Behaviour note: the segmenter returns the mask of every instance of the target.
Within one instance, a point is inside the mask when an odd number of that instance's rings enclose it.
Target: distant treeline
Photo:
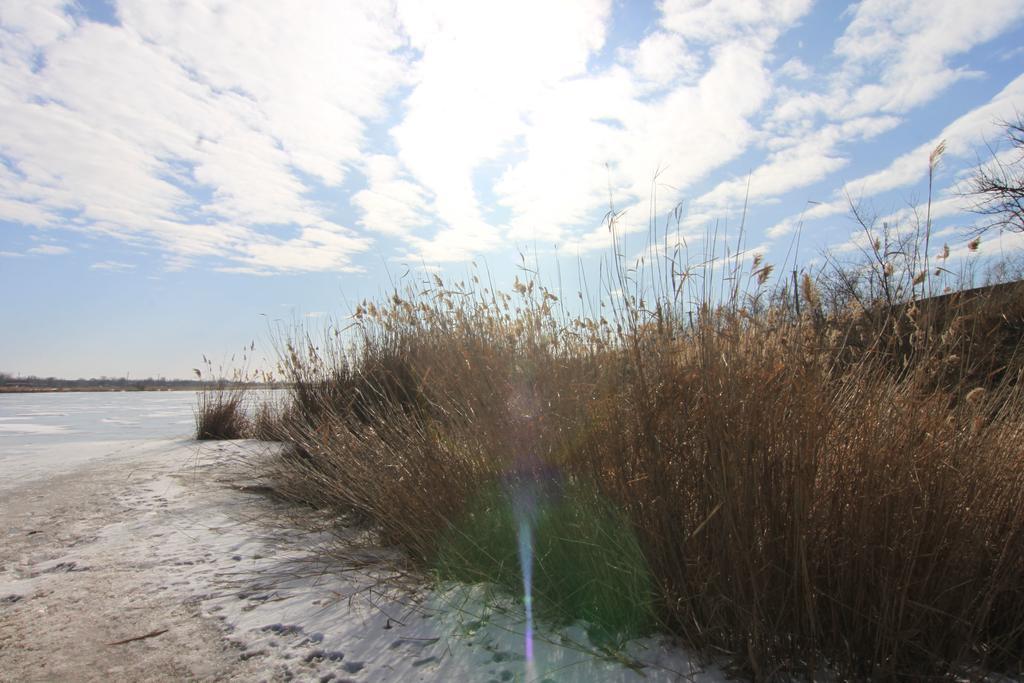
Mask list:
[[[7,373],[0,373],[0,393],[51,391],[155,391],[188,390],[196,391],[216,387],[249,388],[269,387],[269,385],[251,382],[221,381],[210,381],[195,379],[146,378],[142,379],[109,377],[69,379],[29,376],[17,377]]]

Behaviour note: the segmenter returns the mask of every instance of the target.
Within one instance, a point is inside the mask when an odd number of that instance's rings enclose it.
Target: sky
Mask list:
[[[693,246],[715,225],[744,226],[746,251],[777,264],[790,257],[798,233],[801,264],[856,248],[858,230],[849,213],[850,197],[893,221],[905,220],[928,195],[928,154],[944,139],[947,149],[934,173],[933,240],[963,254],[966,230],[977,222],[957,189],[999,140],[999,123],[1024,111],[1024,0],[866,0],[847,4],[822,0],[613,0],[232,2],[217,0],[0,0],[0,371],[45,376],[188,377],[205,355],[219,365],[252,341],[266,358],[274,325],[343,319],[356,303],[426,269],[459,279],[476,263],[503,287],[515,277],[522,253],[574,273],[592,271],[609,250],[609,232],[603,221],[612,201],[625,239],[639,246],[652,214],[661,220],[681,203],[680,233]],[[1021,244],[1012,235],[983,241],[982,253],[1016,249]]]

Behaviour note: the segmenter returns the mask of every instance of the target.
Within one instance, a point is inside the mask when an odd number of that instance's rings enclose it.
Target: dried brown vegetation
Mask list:
[[[216,388],[205,389],[199,393],[199,402],[194,412],[196,424],[196,440],[206,440],[239,439],[248,435],[250,431],[250,423],[244,408],[245,391],[237,389]]]
[[[497,581],[510,587],[504,520],[487,526],[484,512],[503,505],[481,494],[529,483],[562,515],[550,523],[594,549],[580,552],[538,532],[538,599],[553,616],[607,618],[609,631],[665,630],[759,679],[833,671],[844,677],[890,679],[1021,671],[1024,660],[1024,416],[1019,349],[1024,312],[1021,284],[925,301],[917,268],[902,268],[875,237],[859,270],[834,264],[793,287],[769,289],[769,266],[736,258],[730,272],[679,270],[678,252],[633,271],[617,264],[604,306],[593,315],[570,316],[557,295],[533,278],[515,282],[511,293],[437,279],[356,308],[350,342],[295,335],[283,345],[282,362],[291,402],[275,421],[274,435],[292,445],[272,466],[278,490],[292,499],[363,520],[405,551],[413,564],[463,578]],[[626,616],[602,614],[598,604],[620,593],[642,607]],[[607,509],[626,529],[592,524]],[[584,598],[562,599],[576,585]]]

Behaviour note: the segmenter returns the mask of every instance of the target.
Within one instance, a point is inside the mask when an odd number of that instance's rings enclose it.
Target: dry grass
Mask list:
[[[196,425],[196,440],[206,440],[239,439],[250,435],[250,422],[244,408],[245,390],[221,388],[205,389],[199,393],[199,401],[194,413]]]
[[[623,292],[592,316],[569,317],[557,296],[533,280],[516,283],[511,294],[438,280],[376,304],[365,302],[355,310],[355,344],[293,336],[281,354],[292,400],[273,433],[293,445],[273,465],[277,488],[289,498],[364,520],[405,551],[413,564],[451,578],[492,581],[516,592],[515,525],[526,505],[537,537],[537,602],[551,618],[589,618],[608,638],[660,628],[760,679],[833,670],[843,677],[888,679],[978,675],[981,671],[1021,672],[1024,660],[1024,408],[1017,351],[1024,311],[1021,287],[922,304],[913,271],[902,295],[838,269],[805,279],[800,292],[770,288],[761,261],[724,273],[679,271],[677,258],[639,272],[616,266],[612,286]],[[883,261],[877,277],[895,277]],[[611,602],[625,594],[633,608]]]
[[[278,441],[283,436],[280,432],[282,416],[287,409],[276,390],[277,385],[271,373],[261,371],[249,372],[247,367],[256,345],[254,341],[239,353],[234,354],[215,369],[212,361],[203,356],[203,370],[196,368],[192,371],[203,387],[198,393],[198,400],[194,410],[197,440],[211,440],[253,438],[265,441]],[[237,358],[241,360],[241,367],[232,367]]]

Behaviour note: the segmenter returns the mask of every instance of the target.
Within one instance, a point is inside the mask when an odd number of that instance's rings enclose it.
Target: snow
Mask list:
[[[292,523],[296,510],[261,494],[246,463],[269,454],[274,446],[250,441],[195,443],[181,433],[180,416],[192,409],[185,397],[134,395],[131,402],[94,395],[95,406],[82,396],[33,396],[34,410],[62,415],[38,415],[32,424],[53,426],[58,417],[68,431],[0,432],[0,521],[7,534],[0,546],[0,680],[39,677],[38,658],[44,658],[43,678],[128,679],[214,678],[231,680],[478,681],[723,681],[726,677],[661,638],[636,640],[620,651],[605,650],[589,641],[583,624],[538,629],[532,663],[524,662],[524,613],[516,600],[491,594],[484,586],[431,586],[402,570],[395,551],[368,544],[366,534],[352,529],[310,530]],[[0,416],[30,412],[15,401],[0,402]],[[112,648],[110,643],[163,630],[163,634]]]
[[[5,432],[19,434],[55,434],[68,431],[68,427],[61,425],[52,425],[25,423],[4,423],[0,425],[0,432]]]

